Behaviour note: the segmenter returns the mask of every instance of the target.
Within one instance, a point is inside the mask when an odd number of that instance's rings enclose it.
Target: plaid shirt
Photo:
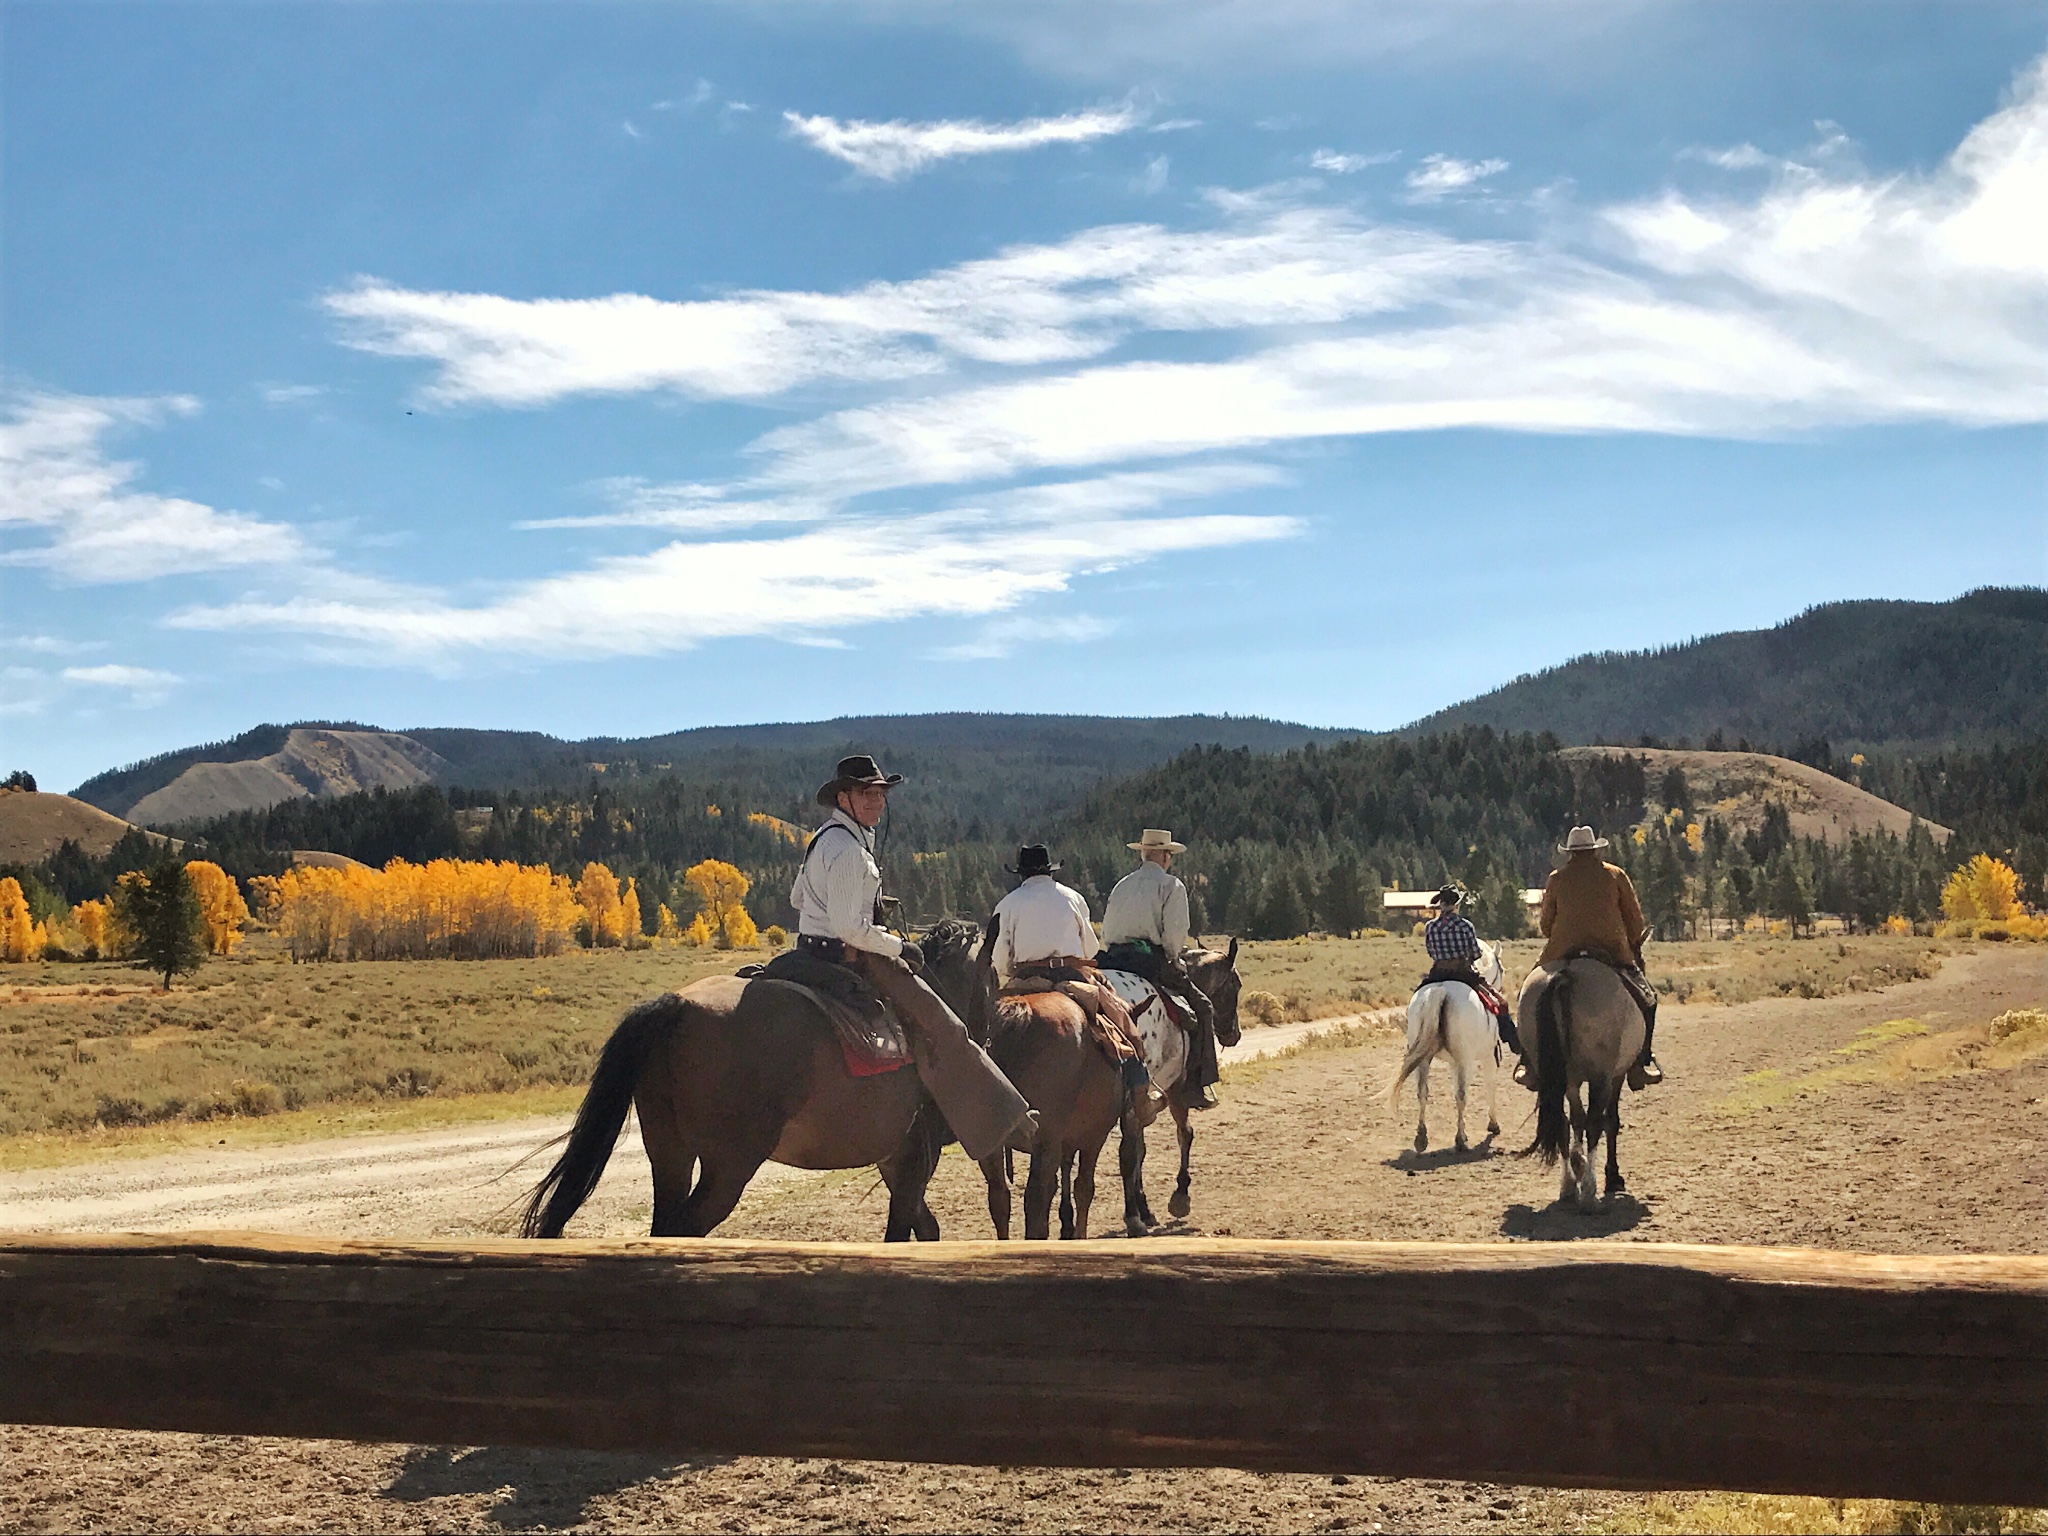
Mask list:
[[[1425,926],[1424,937],[1426,952],[1433,962],[1474,961],[1480,956],[1481,950],[1476,930],[1470,921],[1454,913],[1448,913],[1432,920]]]

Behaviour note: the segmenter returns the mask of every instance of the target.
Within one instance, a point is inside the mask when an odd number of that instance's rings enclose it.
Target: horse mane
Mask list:
[[[943,965],[957,960],[968,959],[981,934],[979,926],[968,919],[950,917],[939,920],[919,933],[918,940],[928,965]]]

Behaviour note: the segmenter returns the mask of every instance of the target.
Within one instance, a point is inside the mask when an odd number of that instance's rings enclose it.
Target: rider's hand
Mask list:
[[[924,966],[924,956],[920,946],[914,941],[907,940],[903,942],[899,957],[913,974],[920,973]]]

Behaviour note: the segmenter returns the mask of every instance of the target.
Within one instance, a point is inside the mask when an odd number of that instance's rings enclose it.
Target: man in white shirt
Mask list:
[[[899,939],[876,923],[882,882],[875,856],[874,831],[886,807],[888,793],[903,777],[883,773],[870,755],[845,757],[815,798],[834,813],[809,841],[790,896],[800,916],[795,950],[764,967],[763,975],[846,995],[841,977],[865,983],[888,1000],[912,1035],[918,1073],[967,1153],[978,1161],[1007,1144],[1030,1146],[1037,1115],[941,998],[914,974],[924,959],[916,943]]]
[[[1185,1000],[1197,1023],[1189,1032],[1189,1055],[1186,1077],[1190,1108],[1208,1109],[1217,1102],[1215,1086],[1220,1079],[1211,1003],[1189,976],[1180,958],[1190,939],[1189,901],[1184,883],[1169,873],[1173,856],[1186,850],[1166,829],[1146,828],[1138,841],[1126,845],[1141,854],[1141,864],[1114,887],[1106,906],[1102,932],[1104,967],[1140,975]]]
[[[999,921],[994,965],[999,981],[1009,982],[1021,965],[1078,970],[1092,964],[1099,947],[1084,896],[1052,878],[1063,866],[1052,862],[1045,845],[1028,845],[1019,850],[1018,864],[1005,867],[1021,881],[994,909]]]
[[[1098,943],[1084,896],[1053,879],[1063,866],[1052,861],[1044,844],[1020,847],[1017,864],[1004,867],[1021,881],[996,907],[997,937],[993,962],[998,979],[1006,985],[1023,975],[1055,983],[1076,983],[1092,989],[1093,1011],[1107,1021],[1111,1037],[1104,1041],[1123,1073],[1126,1086],[1141,1093],[1149,1082],[1138,1037],[1123,999],[1102,979],[1096,964]]]

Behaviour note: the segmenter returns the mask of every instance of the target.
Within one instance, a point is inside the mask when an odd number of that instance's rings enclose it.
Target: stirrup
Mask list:
[[[1530,1081],[1529,1064],[1527,1058],[1518,1056],[1516,1063],[1511,1075],[1512,1081],[1519,1086],[1530,1087]]]
[[[1219,1102],[1217,1086],[1212,1083],[1195,1092],[1186,1102],[1186,1108],[1196,1111],[1205,1111],[1216,1107]]]

